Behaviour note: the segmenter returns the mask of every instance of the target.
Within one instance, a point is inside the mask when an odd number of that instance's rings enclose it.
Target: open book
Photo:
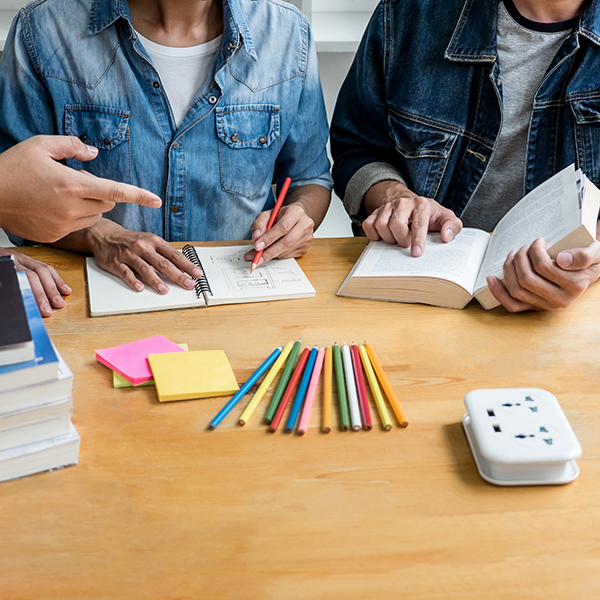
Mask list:
[[[369,243],[338,291],[337,295],[378,300],[421,303],[450,308],[463,308],[474,296],[487,310],[499,305],[487,286],[486,277],[492,275],[503,279],[503,265],[509,252],[532,242],[541,237],[545,239],[549,255],[554,258],[563,250],[589,246],[596,238],[596,227],[600,205],[600,190],[571,165],[534,189],[516,204],[499,222],[491,235],[481,230],[466,228],[449,243],[442,243],[440,233],[428,234],[425,250],[421,257],[413,258],[409,249],[379,241]]]
[[[137,292],[128,287],[123,281],[100,268],[92,257],[86,260],[91,317],[185,308],[310,297],[315,295],[315,291],[295,259],[274,260],[258,267],[250,275],[250,264],[244,258],[244,254],[251,249],[251,245],[212,247],[201,247],[188,245],[183,248],[184,255],[203,270],[204,276],[196,281],[195,290],[186,290],[163,277],[169,288],[169,292],[162,296],[147,286],[142,292]]]

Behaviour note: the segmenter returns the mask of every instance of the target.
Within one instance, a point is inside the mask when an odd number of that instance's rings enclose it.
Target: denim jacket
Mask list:
[[[169,241],[249,238],[251,224],[259,212],[273,206],[272,183],[282,184],[287,175],[293,179],[292,188],[313,183],[332,188],[326,148],[328,129],[314,46],[307,20],[296,8],[277,0],[223,0],[224,29],[222,47],[217,54],[211,75],[199,91],[180,127],[176,128],[170,106],[156,71],[132,27],[126,0],[36,0],[20,11],[9,33],[0,70],[0,151],[37,133],[75,135],[99,150],[99,156],[88,164],[69,159],[68,165],[97,175],[144,187],[163,197],[163,208],[158,210],[124,203],[105,215],[129,229],[153,232]]]
[[[497,58],[496,31],[498,0],[382,0],[375,10],[348,76],[340,92],[332,123],[331,138],[336,192],[344,201],[356,224],[363,220],[361,200],[370,186],[384,179],[402,180],[417,194],[435,199],[460,215],[480,182],[494,151],[502,119],[502,85]],[[574,161],[596,185],[600,182],[600,0],[591,0],[573,32],[558,51],[536,93],[529,129],[524,194]],[[369,165],[381,175],[369,181]]]

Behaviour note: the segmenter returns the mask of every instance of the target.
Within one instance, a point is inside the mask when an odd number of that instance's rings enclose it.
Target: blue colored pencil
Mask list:
[[[311,351],[307,362],[303,376],[301,381],[284,431],[287,433],[291,433],[294,428],[307,390],[318,352],[316,345]]]
[[[233,408],[248,392],[251,388],[270,367],[275,361],[284,348],[280,346],[272,352],[272,353],[235,394],[211,421],[208,427],[211,430],[215,429],[223,419]]]

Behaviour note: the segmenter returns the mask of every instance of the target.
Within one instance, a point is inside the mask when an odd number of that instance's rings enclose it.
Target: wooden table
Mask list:
[[[339,298],[334,294],[364,246],[363,239],[317,240],[300,263],[318,292],[313,299],[89,319],[81,257],[43,248],[29,249],[29,253],[56,266],[74,290],[67,307],[46,321],[52,338],[75,374],[73,420],[82,438],[79,466],[0,484],[0,597],[4,599],[368,599],[375,598],[483,600],[507,598],[588,600],[600,598],[600,302],[600,285],[595,285],[570,309],[555,313],[510,315],[501,309],[487,312],[474,302],[463,311]],[[195,349],[224,348],[241,383],[277,345],[299,338],[309,345],[369,340],[375,347],[410,421],[408,429],[320,433],[320,409],[314,412],[308,435],[270,434],[261,423],[265,402],[245,428],[235,424],[241,410],[234,411],[214,432],[205,428],[224,403],[224,398],[159,404],[153,388],[112,390],[110,372],[94,360],[94,350],[159,334]],[[556,394],[583,447],[580,478],[566,486],[500,488],[480,479],[460,423],[465,392],[479,387],[541,386]]]

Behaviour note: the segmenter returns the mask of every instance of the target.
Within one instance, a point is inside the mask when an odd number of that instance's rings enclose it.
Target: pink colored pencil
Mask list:
[[[308,424],[310,417],[323,364],[325,352],[324,348],[322,346],[318,352],[306,395],[304,407],[298,427],[297,431],[298,435],[304,435],[308,428]]]
[[[358,347],[355,343],[352,343],[351,348],[351,354],[357,390],[359,398],[359,403],[362,415],[363,427],[366,430],[371,430],[373,426],[369,405],[369,402],[364,377]]]
[[[292,396],[296,385],[302,374],[310,353],[311,348],[307,347],[303,350],[295,369],[292,375],[273,419],[269,427],[269,432],[275,432],[277,429],[281,421]]]

